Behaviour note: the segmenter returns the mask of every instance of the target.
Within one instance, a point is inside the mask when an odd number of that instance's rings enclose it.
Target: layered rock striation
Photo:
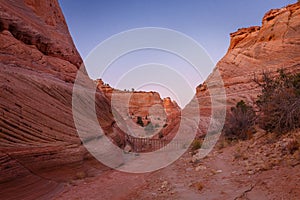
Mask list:
[[[13,2],[9,1],[1,1],[0,6],[0,164],[0,184],[1,198],[8,199],[12,197],[19,199],[49,198],[63,187],[63,183],[78,178],[83,178],[95,172],[108,169],[93,161],[92,157],[86,150],[77,134],[72,115],[72,90],[77,71],[82,64],[82,60],[73,43],[60,7],[56,0],[35,1],[29,0],[18,0]],[[118,139],[119,145],[123,145],[122,133],[117,126],[112,126],[114,119],[110,107],[110,103],[104,95],[99,92],[96,96],[96,108],[99,121],[105,133]],[[85,81],[91,81],[87,76]]]
[[[183,112],[190,112],[200,106],[200,129],[199,134],[206,134],[208,125],[211,121],[212,106],[211,102],[215,95],[218,95],[217,88],[224,87],[226,94],[226,102],[223,104],[228,108],[235,105],[238,101],[243,100],[252,104],[261,90],[253,80],[256,75],[258,79],[263,72],[268,72],[272,74],[276,73],[279,69],[283,69],[290,73],[300,72],[300,3],[296,3],[280,9],[274,9],[266,13],[262,21],[262,25],[248,28],[242,28],[235,32],[230,34],[231,39],[229,48],[226,54],[217,64],[214,70],[203,84],[199,85],[196,89],[196,94],[194,99],[186,107]]]
[[[160,95],[156,92],[132,91],[123,91],[113,88],[106,84],[100,79],[95,81],[99,90],[103,92],[105,95],[111,102],[112,107],[120,114],[125,121],[129,129],[128,134],[132,134],[133,136],[144,137],[149,137],[149,134],[155,138],[160,137],[167,136],[177,125],[180,119],[181,110],[177,103],[168,98],[161,99]]]
[[[272,73],[277,72],[278,69],[283,69],[289,72],[299,72],[300,68],[300,4],[298,3],[279,9],[274,9],[266,13],[263,18],[261,27],[254,27],[239,29],[237,32],[230,34],[231,38],[230,46],[226,55],[218,63],[216,67],[219,70],[223,80],[227,95],[229,105],[231,105],[242,99],[252,102],[254,101],[260,90],[253,80],[255,75],[259,76],[264,71]],[[208,83],[210,80],[208,77]]]

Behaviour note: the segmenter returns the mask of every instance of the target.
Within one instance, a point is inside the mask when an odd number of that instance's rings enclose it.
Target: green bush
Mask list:
[[[191,150],[194,151],[201,148],[202,144],[202,141],[198,139],[195,139],[192,143]]]

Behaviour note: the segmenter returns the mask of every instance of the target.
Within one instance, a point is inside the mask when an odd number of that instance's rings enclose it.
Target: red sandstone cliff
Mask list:
[[[0,184],[1,198],[6,199],[13,197],[17,199],[25,199],[48,198],[62,188],[62,182],[86,176],[94,172],[93,168],[106,169],[98,164],[90,165],[93,161],[81,143],[74,126],[72,111],[72,92],[74,79],[82,60],[77,51],[70,36],[65,20],[56,0],[35,1],[31,0],[1,1],[0,6],[0,168]],[[108,135],[118,128],[111,125],[114,121],[107,98],[99,93],[97,97],[97,112],[100,123]]]
[[[257,75],[264,71],[268,71],[275,72],[281,68],[291,72],[300,72],[300,3],[299,3],[279,9],[274,9],[265,14],[263,18],[261,27],[253,27],[240,29],[236,32],[231,34],[231,42],[227,54],[218,63],[216,68],[220,71],[225,86],[229,104],[237,102],[241,99],[245,99],[249,101],[253,101],[257,94],[257,85],[253,82],[254,74]],[[206,81],[209,82],[210,78]]]
[[[156,137],[160,137],[168,135],[171,131],[175,131],[176,127],[179,122],[180,118],[181,110],[177,103],[169,98],[161,99],[159,93],[155,92],[133,91],[135,92],[117,90],[104,83],[101,79],[95,81],[98,87],[110,100],[112,105],[121,115],[134,134],[132,135],[149,137],[149,134]],[[141,119],[146,130],[140,128],[137,124],[139,118]],[[151,129],[151,133],[149,133],[149,128]],[[150,127],[146,128],[148,124]]]
[[[243,28],[234,33],[230,34],[231,38],[230,46],[225,56],[217,63],[216,67],[212,73],[203,84],[199,85],[196,89],[196,96],[186,107],[183,112],[189,113],[199,105],[200,107],[200,121],[201,134],[206,133],[208,124],[210,120],[211,108],[211,95],[207,85],[211,85],[211,89],[217,91],[220,85],[214,83],[220,72],[226,93],[227,106],[230,107],[242,99],[250,103],[254,101],[261,90],[253,80],[255,74],[258,75],[265,71],[275,72],[279,69],[282,68],[290,72],[300,72],[300,2],[280,9],[274,9],[265,14],[263,18],[261,27],[257,26],[248,28]]]

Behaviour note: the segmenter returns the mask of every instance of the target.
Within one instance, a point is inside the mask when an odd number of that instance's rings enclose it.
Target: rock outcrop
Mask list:
[[[216,67],[212,73],[203,84],[199,85],[196,89],[196,96],[186,107],[183,112],[189,112],[194,109],[196,104],[200,106],[200,113],[201,120],[200,124],[201,134],[205,134],[210,120],[211,108],[211,95],[208,86],[213,84],[220,73],[226,93],[227,105],[228,108],[235,105],[237,101],[243,100],[247,102],[253,103],[260,92],[260,88],[253,80],[255,75],[258,76],[264,71],[274,73],[281,68],[289,72],[300,72],[300,2],[280,9],[275,9],[268,12],[263,18],[261,27],[256,26],[248,28],[243,28],[234,33],[230,34],[231,38],[230,46],[225,56],[217,63]]]
[[[236,32],[231,34],[231,40],[230,47],[226,55],[221,59],[217,65],[217,69],[219,70],[224,82],[224,86],[227,94],[229,106],[242,99],[253,102],[258,94],[259,89],[253,80],[254,75],[259,75],[264,71],[268,71],[271,73],[277,72],[278,69],[283,69],[289,72],[299,72],[300,68],[300,4],[298,3],[279,9],[274,9],[265,14],[263,18],[261,27],[253,27],[239,30]]]
[[[140,137],[149,137],[150,135],[156,138],[168,135],[177,125],[180,119],[181,110],[177,103],[169,98],[161,99],[159,93],[155,92],[133,91],[123,91],[113,88],[106,84],[100,79],[95,81],[99,90],[103,92],[108,99],[110,99],[112,107],[120,114],[125,121],[129,129],[129,134]]]
[[[92,156],[88,154],[77,134],[72,115],[72,97],[73,83],[78,69],[83,62],[77,51],[70,36],[65,20],[56,0],[34,1],[30,0],[0,1],[0,164],[0,190],[2,199],[26,199],[49,198],[62,188],[62,183],[77,178],[82,178],[94,172],[96,168],[100,170],[108,169],[93,161]],[[103,125],[103,130],[108,134],[119,131],[121,136],[121,131],[111,125],[114,121],[109,102],[105,96],[100,93],[97,96],[97,112],[100,124]],[[125,141],[119,138],[120,145]],[[111,137],[118,137],[117,134]]]

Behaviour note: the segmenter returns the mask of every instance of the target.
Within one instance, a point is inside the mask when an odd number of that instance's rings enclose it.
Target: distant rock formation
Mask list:
[[[266,13],[263,18],[261,27],[257,26],[239,29],[237,32],[230,34],[231,38],[230,46],[225,56],[217,63],[216,67],[212,73],[203,84],[199,85],[196,89],[196,96],[186,107],[183,112],[187,112],[195,108],[196,104],[200,106],[201,119],[200,126],[201,131],[198,134],[205,134],[210,120],[211,108],[211,97],[208,89],[208,85],[213,82],[218,72],[223,80],[227,98],[227,107],[229,108],[241,100],[248,102],[254,102],[261,89],[257,85],[253,80],[255,74],[258,75],[265,71],[273,73],[282,68],[290,72],[300,72],[300,2],[280,9],[274,9]]]
[[[173,101],[168,97],[163,99],[160,97],[159,93],[151,91],[152,92],[136,91],[124,91],[113,88],[106,84],[100,79],[95,81],[99,90],[103,92],[108,99],[110,99],[112,105],[124,119],[132,132],[132,135],[142,137],[148,137],[151,135],[155,138],[159,137],[166,136],[175,128],[180,120],[180,116],[181,110],[177,103]],[[146,128],[140,128],[141,126]]]

